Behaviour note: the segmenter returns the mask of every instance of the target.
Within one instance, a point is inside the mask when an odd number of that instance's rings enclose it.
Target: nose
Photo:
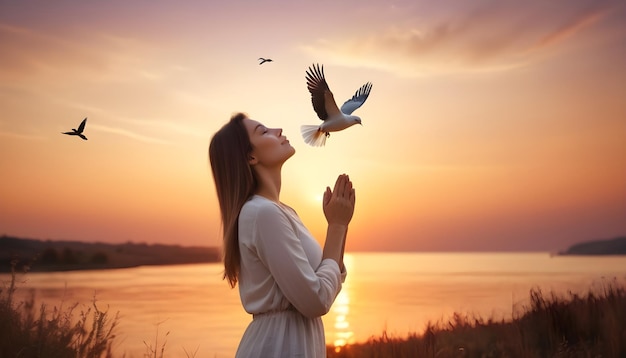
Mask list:
[[[276,128],[275,131],[277,133],[277,137],[280,137],[282,134],[282,130],[283,132],[282,128]]]

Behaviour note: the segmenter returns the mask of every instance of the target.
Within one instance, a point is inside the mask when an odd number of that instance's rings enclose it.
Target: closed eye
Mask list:
[[[260,129],[262,134],[266,134],[268,131],[268,130],[264,125],[260,124],[255,127],[255,131],[259,130]]]

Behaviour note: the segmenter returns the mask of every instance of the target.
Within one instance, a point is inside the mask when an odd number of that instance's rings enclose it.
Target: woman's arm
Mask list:
[[[290,218],[276,204],[270,203],[258,208],[251,216],[244,212],[239,218],[244,220],[244,226],[250,226],[239,233],[250,231],[253,236],[252,242],[246,242],[242,244],[242,252],[255,252],[246,259],[260,261],[262,265],[253,266],[254,272],[241,273],[256,277],[256,286],[252,290],[257,295],[265,295],[272,291],[271,287],[261,287],[276,283],[285,297],[299,312],[308,317],[318,317],[327,313],[340,289],[342,282],[342,276],[339,265],[333,260],[323,260],[318,267],[312,267],[302,242],[295,232]],[[311,236],[310,245],[318,245]]]

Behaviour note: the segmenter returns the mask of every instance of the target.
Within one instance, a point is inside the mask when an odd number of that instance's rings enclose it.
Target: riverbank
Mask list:
[[[220,258],[220,249],[210,247],[187,247],[176,245],[149,244],[128,242],[123,244],[93,243],[74,241],[58,241],[31,239],[2,236],[0,240],[0,272],[10,272],[12,266],[19,271],[42,272],[80,270],[94,270],[124,268],[151,265],[165,265],[188,264],[218,262]]]

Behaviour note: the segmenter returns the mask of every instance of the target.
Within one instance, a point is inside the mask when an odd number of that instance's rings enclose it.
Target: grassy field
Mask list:
[[[613,281],[606,284],[600,291],[594,290],[582,295],[571,294],[564,296],[544,293],[538,290],[530,290],[530,303],[514,319],[507,321],[497,321],[457,313],[447,322],[429,323],[423,334],[413,334],[403,337],[391,337],[384,332],[379,336],[364,342],[338,348],[327,347],[328,357],[370,357],[374,358],[401,357],[606,357],[626,357],[626,285]],[[76,306],[48,308],[45,304],[35,308],[34,298],[23,302],[14,302],[15,273],[11,281],[0,288],[0,358],[18,357],[25,358],[114,358],[110,350],[114,343],[118,317],[100,309],[94,301],[91,307],[77,312]],[[157,331],[155,342],[147,343],[144,357],[167,358],[168,352]],[[202,352],[190,352],[187,357],[203,357]]]

